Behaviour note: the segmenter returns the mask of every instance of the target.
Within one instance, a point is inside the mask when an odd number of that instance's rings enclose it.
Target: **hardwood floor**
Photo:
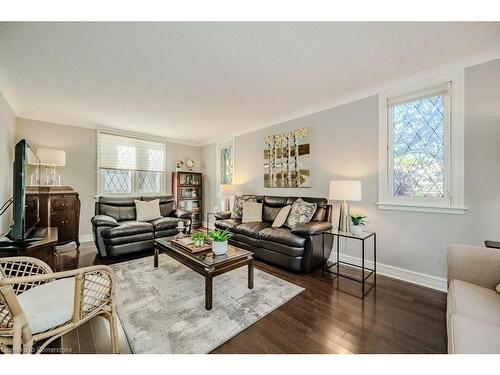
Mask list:
[[[331,276],[322,278],[319,271],[311,275],[296,274],[256,261],[254,267],[301,286],[306,290],[216,349],[212,353],[446,353],[446,328],[445,324],[446,294],[381,276],[377,276],[377,287],[362,300],[352,295],[360,293],[360,284],[344,278],[339,280]],[[62,338],[61,346],[69,353],[111,353],[108,322],[104,319],[97,317]],[[62,269],[68,269],[103,263],[107,264],[127,260],[131,257],[110,261],[103,261],[98,258],[94,244],[86,243],[81,246],[79,254],[75,251],[64,252],[59,257]],[[120,325],[119,339],[122,353],[131,353],[123,330]]]

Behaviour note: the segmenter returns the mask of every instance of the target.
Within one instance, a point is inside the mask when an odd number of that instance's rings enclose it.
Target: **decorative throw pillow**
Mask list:
[[[255,196],[246,196],[236,195],[234,199],[234,202],[231,217],[233,219],[241,219],[243,214],[243,202],[255,202],[256,200]]]
[[[243,202],[242,223],[255,222],[262,222],[262,203],[252,202]]]
[[[282,207],[280,211],[278,213],[273,223],[272,222],[272,227],[282,227],[285,223],[289,215],[291,209],[291,205],[287,205],[283,207]]]
[[[308,222],[311,220],[317,208],[317,203],[310,203],[306,202],[299,197],[293,204],[291,208],[290,212],[287,218],[285,225],[291,229],[293,229],[300,224]]]
[[[499,283],[496,287],[496,291],[500,294],[500,285]]]
[[[159,199],[154,199],[156,200],[146,201],[134,200],[136,208],[136,221],[148,221],[156,219],[161,217]]]

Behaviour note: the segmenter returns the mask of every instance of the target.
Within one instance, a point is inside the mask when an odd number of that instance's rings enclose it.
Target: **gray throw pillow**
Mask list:
[[[299,197],[293,204],[291,208],[290,212],[287,218],[285,225],[291,229],[293,229],[300,224],[309,222],[312,218],[317,208],[317,203],[310,203],[306,202]]]
[[[249,195],[236,195],[234,198],[234,202],[232,211],[231,216],[232,219],[242,219],[243,213],[243,202],[255,202],[256,200],[255,196]]]

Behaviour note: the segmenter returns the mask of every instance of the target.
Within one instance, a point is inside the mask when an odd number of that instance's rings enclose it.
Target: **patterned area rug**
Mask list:
[[[213,310],[207,311],[204,307],[204,278],[166,255],[160,253],[158,269],[153,269],[153,258],[149,257],[113,265],[117,280],[116,294],[119,317],[133,352],[138,353],[208,353],[280,306],[305,289],[259,270],[254,270],[254,290],[247,289],[247,267],[240,268],[214,278],[213,291]]]

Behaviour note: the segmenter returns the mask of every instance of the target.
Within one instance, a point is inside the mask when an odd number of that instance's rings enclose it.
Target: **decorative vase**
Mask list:
[[[363,232],[363,226],[361,225],[355,225],[351,224],[350,226],[350,230],[351,234],[355,235],[356,236],[361,236]]]
[[[223,255],[227,253],[228,246],[228,242],[227,240],[225,241],[213,241],[212,244],[212,250],[215,255]]]

